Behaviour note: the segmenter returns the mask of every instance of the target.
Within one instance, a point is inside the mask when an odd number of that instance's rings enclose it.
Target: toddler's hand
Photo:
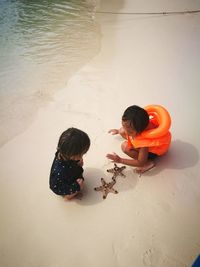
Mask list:
[[[106,157],[111,160],[113,161],[111,162],[121,163],[121,159],[117,154],[113,152],[113,154],[107,154]]]
[[[80,178],[76,180],[80,187],[80,189],[83,189],[83,186],[84,180]]]
[[[79,159],[78,165],[82,167],[84,164],[83,159],[81,159],[80,161]]]
[[[117,129],[111,129],[107,132],[110,133],[113,135],[119,134],[119,130]]]

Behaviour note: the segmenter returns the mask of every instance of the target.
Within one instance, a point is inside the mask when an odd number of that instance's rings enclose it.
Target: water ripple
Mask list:
[[[93,11],[95,7],[94,1],[62,0],[42,0],[38,1],[32,0],[0,0],[0,95],[1,101],[0,116],[1,133],[4,128],[8,129],[9,125],[3,126],[3,121],[13,123],[24,118],[24,108],[19,108],[22,103],[31,100],[28,113],[33,114],[30,110],[35,110],[33,98],[38,101],[37,97],[41,95],[49,95],[62,87],[70,76],[98,52],[100,39],[99,28],[93,16]],[[18,113],[7,113],[9,103],[14,103],[18,108]],[[0,143],[7,138],[8,134],[6,133],[0,135]],[[17,130],[17,125],[14,126]]]

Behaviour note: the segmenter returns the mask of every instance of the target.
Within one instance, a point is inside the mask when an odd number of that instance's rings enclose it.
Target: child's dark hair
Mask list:
[[[130,106],[125,110],[123,115],[122,118],[123,121],[130,121],[130,126],[138,133],[140,133],[145,130],[148,125],[149,121],[149,116],[147,112],[142,108],[138,106],[134,105],[132,106]]]
[[[76,128],[70,128],[68,129],[62,133],[59,139],[57,150],[67,159],[73,156],[82,155],[80,154],[85,154],[88,150],[90,146],[90,140],[88,135],[84,132],[83,131]]]

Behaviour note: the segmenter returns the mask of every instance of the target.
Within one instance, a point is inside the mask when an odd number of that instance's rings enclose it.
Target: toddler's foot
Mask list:
[[[141,175],[145,172],[150,170],[151,169],[155,167],[155,163],[152,161],[148,161],[146,165],[142,167],[139,167],[133,170],[140,175],[138,176],[141,177]]]
[[[79,193],[80,192],[77,192],[70,195],[67,195],[63,196],[63,197],[65,201],[69,201],[75,198]]]

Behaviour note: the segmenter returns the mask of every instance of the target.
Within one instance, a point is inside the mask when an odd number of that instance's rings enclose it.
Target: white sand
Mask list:
[[[0,151],[0,168],[1,174],[0,185],[1,225],[0,229],[1,243],[0,266],[5,267],[117,267],[189,267],[200,252],[200,169],[199,160],[200,144],[199,140],[200,132],[199,118],[200,80],[199,76],[200,62],[200,14],[194,15],[148,16],[132,16],[98,15],[101,24],[102,36],[101,52],[72,78],[65,89],[58,93],[48,107],[41,109],[32,125],[24,132],[2,147]],[[139,178],[135,175],[129,166],[126,170],[126,179],[119,178],[115,188],[119,191],[119,195],[109,194],[106,200],[102,200],[102,194],[92,189],[99,185],[101,176],[108,180],[112,177],[105,170],[113,166],[105,157],[106,153],[114,151],[122,155],[120,148],[121,139],[107,134],[107,129],[120,126],[121,115],[126,107],[133,104],[143,106],[154,103],[163,105],[171,112],[173,141],[169,153],[159,161],[155,169]],[[83,199],[70,202],[65,202],[50,191],[48,185],[49,173],[59,136],[63,130],[71,126],[77,127],[86,131],[91,137],[92,145],[85,158],[85,176],[86,180]],[[151,11],[200,9],[199,1],[152,1],[151,7],[146,1],[111,1],[106,5],[103,0],[100,8],[104,10],[136,12]]]

